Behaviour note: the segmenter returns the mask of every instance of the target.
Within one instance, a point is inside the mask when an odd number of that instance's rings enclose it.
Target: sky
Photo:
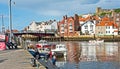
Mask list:
[[[120,0],[12,0],[12,27],[13,29],[22,30],[27,26],[33,21],[39,22],[44,21],[54,20],[54,19],[58,21],[62,20],[63,16],[65,15],[70,16],[74,16],[74,14],[78,14],[78,15],[90,13],[94,13],[96,8],[97,7],[101,7],[105,9],[111,9],[120,8]],[[10,28],[9,27],[9,0],[0,0],[0,31],[1,29],[2,23],[2,19],[1,15],[3,15],[4,23],[6,29]],[[15,5],[14,3],[15,1]]]

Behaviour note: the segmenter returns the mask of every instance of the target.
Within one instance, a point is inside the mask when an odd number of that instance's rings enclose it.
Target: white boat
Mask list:
[[[105,41],[103,40],[89,40],[90,43],[103,43]]]
[[[44,53],[48,54],[50,51],[50,49],[46,48],[42,49],[38,49],[39,53]]]
[[[50,48],[51,44],[50,44],[45,40],[41,40],[37,42],[39,43],[36,44],[36,47],[40,49],[45,48]]]
[[[62,52],[63,53],[67,51],[66,46],[63,44],[57,44],[55,49],[50,50],[53,52]]]

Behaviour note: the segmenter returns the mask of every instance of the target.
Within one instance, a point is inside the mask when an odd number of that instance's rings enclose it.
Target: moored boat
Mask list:
[[[48,44],[50,43],[45,40],[41,40],[39,41],[38,42],[36,45],[37,48],[40,49],[46,48],[50,48],[51,44]]]
[[[103,43],[105,41],[103,40],[89,40],[90,43]]]
[[[99,38],[95,39],[97,40],[89,40],[90,43],[103,43],[105,41]]]
[[[57,44],[55,49],[50,50],[53,52],[59,52],[57,53],[62,52],[63,52],[63,53],[67,51],[66,46],[63,44]]]

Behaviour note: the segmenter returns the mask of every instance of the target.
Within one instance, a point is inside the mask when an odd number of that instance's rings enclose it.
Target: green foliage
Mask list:
[[[100,13],[100,16],[105,16],[106,14],[107,13],[104,12]]]
[[[113,13],[111,12],[102,12],[102,14],[101,12],[99,16],[111,15]]]
[[[93,16],[96,16],[96,13],[94,13]]]
[[[120,11],[120,7],[119,9],[115,9],[114,12],[119,13]]]

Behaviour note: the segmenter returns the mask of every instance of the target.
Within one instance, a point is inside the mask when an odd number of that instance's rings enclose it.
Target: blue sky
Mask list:
[[[81,15],[79,14],[94,13],[96,8],[97,7],[101,7],[107,9],[120,8],[120,0],[12,0],[12,3],[15,2],[15,6],[13,3],[12,6],[12,19],[13,29],[16,29],[21,30],[25,27],[29,25],[32,21],[40,21],[38,22],[43,21],[54,20],[54,19],[58,21],[61,20],[64,15],[73,16],[75,15],[73,14],[76,14]],[[9,0],[0,0],[0,15],[4,14],[4,23],[6,28],[8,28],[9,24]],[[1,16],[0,18],[0,31],[1,29],[1,23],[2,25]]]

